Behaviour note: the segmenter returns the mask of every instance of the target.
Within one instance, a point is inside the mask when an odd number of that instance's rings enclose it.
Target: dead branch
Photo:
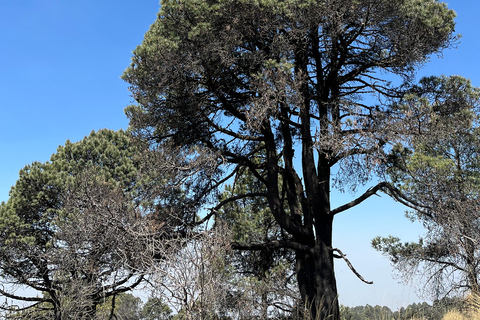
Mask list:
[[[345,254],[342,253],[340,249],[336,248],[332,248],[332,252],[337,252],[340,258],[342,258],[346,263],[353,273],[362,281],[367,284],[373,284],[373,281],[368,281],[363,278],[356,270],[348,259],[347,259]],[[339,257],[338,256],[334,256],[337,257]]]

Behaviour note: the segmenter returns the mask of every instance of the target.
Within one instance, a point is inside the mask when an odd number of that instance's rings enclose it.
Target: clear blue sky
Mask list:
[[[141,41],[150,24],[155,20],[159,5],[157,0],[104,0],[100,1],[30,0],[0,1],[0,33],[1,45],[0,56],[2,75],[0,82],[0,201],[7,201],[9,188],[14,184],[22,167],[34,161],[47,161],[52,153],[68,139],[76,142],[92,131],[103,128],[118,129],[127,127],[128,123],[122,109],[132,102],[126,85],[119,77],[129,63],[132,51]],[[414,287],[398,285],[396,280],[392,280],[392,270],[387,260],[370,248],[370,240],[377,235],[396,235],[408,240],[415,240],[421,231],[421,227],[410,223],[403,215],[404,208],[385,197],[370,199],[357,208],[340,214],[336,220],[334,234],[335,246],[341,249],[367,280],[373,280],[375,284],[370,286],[362,283],[351,273],[342,261],[337,262],[337,277],[341,302],[351,306],[369,304],[387,305],[394,308],[417,300]],[[457,13],[457,32],[464,35],[458,48],[445,51],[443,59],[432,58],[432,62],[420,71],[420,75],[461,75],[471,79],[474,85],[480,86],[480,68],[478,56],[480,49],[480,2],[455,0],[447,2]],[[333,206],[349,200],[351,195],[334,195]]]

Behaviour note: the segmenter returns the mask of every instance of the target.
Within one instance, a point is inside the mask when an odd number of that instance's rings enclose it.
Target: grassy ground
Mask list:
[[[465,302],[466,306],[465,310],[461,311],[457,310],[451,310],[444,316],[443,320],[480,320],[480,295],[471,295],[466,298]]]

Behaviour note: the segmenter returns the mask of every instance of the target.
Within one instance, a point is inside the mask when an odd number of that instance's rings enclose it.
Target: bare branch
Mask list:
[[[52,300],[50,299],[45,298],[31,297],[19,296],[8,292],[3,289],[0,289],[0,294],[8,298],[14,299],[15,300],[33,302],[52,302]]]
[[[346,255],[341,252],[338,248],[332,248],[332,252],[337,252],[342,259],[346,262],[348,266],[351,270],[359,279],[367,284],[373,284],[373,281],[368,281],[363,278],[355,269],[351,263],[346,257]]]
[[[331,210],[331,214],[335,215],[339,213],[347,210],[361,203],[370,197],[370,196],[375,195],[380,189],[380,191],[388,185],[388,183],[386,182],[381,182],[375,186],[370,188],[363,194],[359,197],[352,201],[335,209]]]
[[[232,202],[242,199],[247,198],[262,197],[266,197],[266,193],[246,193],[248,194],[243,194],[232,196],[222,201],[214,207],[209,209],[208,210],[212,211],[203,218],[195,223],[196,226],[201,225],[207,221],[213,216],[218,213],[218,209],[219,210],[225,205]]]
[[[287,240],[274,240],[269,242],[261,243],[253,243],[255,244],[243,243],[233,242],[231,245],[232,249],[241,250],[264,250],[268,249],[287,248],[300,251],[307,252],[312,252],[312,247],[298,243],[293,241]]]

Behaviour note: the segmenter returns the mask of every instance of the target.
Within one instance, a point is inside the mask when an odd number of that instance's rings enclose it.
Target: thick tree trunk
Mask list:
[[[315,277],[316,301],[317,317],[319,314],[319,319],[339,319],[339,313],[338,296],[334,268],[334,264],[331,247],[324,244],[316,245],[315,252],[315,257],[314,261],[315,267]]]
[[[54,320],[62,320],[62,314],[60,309],[57,305],[56,308],[54,305],[54,311],[53,309],[54,316]]]
[[[329,236],[325,239],[319,235],[317,239],[312,253],[296,252],[296,266],[297,278],[299,289],[304,305],[310,314],[312,320],[325,320],[323,319],[335,320],[339,320],[339,312],[338,295],[334,267],[334,261],[331,243],[331,235],[332,221],[325,223],[322,229],[330,229],[330,231],[322,234]]]
[[[334,271],[333,264],[333,259],[330,258],[331,250],[327,250],[321,249],[319,245],[315,250],[314,255],[301,253],[297,253],[297,278],[300,291],[303,302],[306,309],[310,314],[312,320],[319,320],[330,319],[335,320],[339,319],[339,313],[338,296]]]
[[[60,302],[55,291],[53,290],[51,290],[48,292],[52,300],[53,312],[53,316],[54,320],[62,320],[62,310]]]

